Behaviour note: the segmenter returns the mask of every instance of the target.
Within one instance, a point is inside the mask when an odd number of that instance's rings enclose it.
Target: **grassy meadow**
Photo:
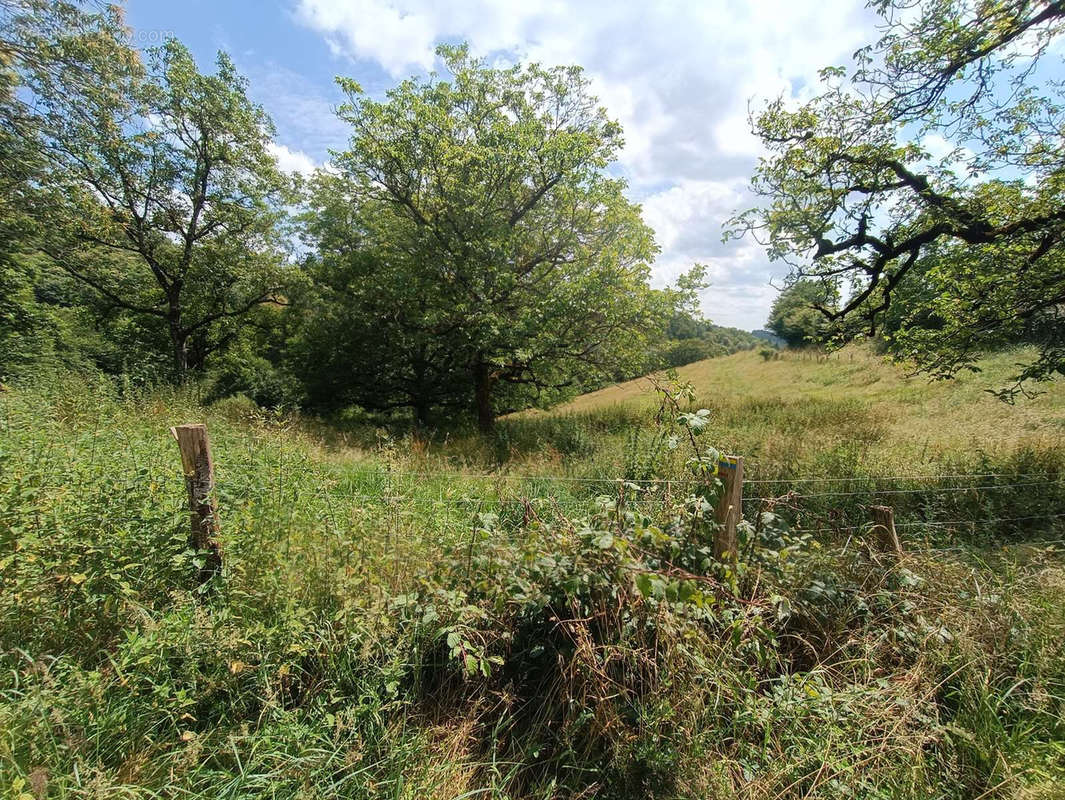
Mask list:
[[[1009,406],[991,395],[986,389],[1008,385],[1018,359],[1015,353],[1000,353],[981,362],[979,373],[964,372],[952,381],[934,381],[900,367],[892,367],[868,348],[851,347],[829,355],[782,350],[770,361],[753,351],[702,361],[677,369],[678,375],[695,386],[699,403],[716,411],[722,436],[738,449],[757,450],[762,458],[776,449],[790,449],[786,440],[798,436],[800,446],[808,450],[827,432],[835,439],[863,433],[865,461],[879,460],[885,468],[928,464],[956,457],[961,451],[1052,447],[1065,431],[1065,385],[1054,383],[1037,388],[1041,395]],[[552,415],[594,412],[613,407],[632,408],[655,403],[648,379],[639,379],[589,393],[553,411]]]
[[[398,433],[352,418],[323,421],[262,409],[238,398],[203,406],[195,389],[141,391],[71,376],[37,380],[0,392],[0,794],[17,798],[787,798],[1051,798],[1065,781],[1065,385],[1011,407],[982,391],[1009,371],[1008,353],[954,383],[928,384],[860,349],[819,360],[789,353],[768,361],[751,351],[679,369],[695,393],[680,411],[711,410],[702,431],[681,425],[642,380],[607,388],[549,412],[528,412],[503,419],[489,437],[460,432]],[[203,587],[192,580],[201,555],[188,549],[185,487],[169,425],[206,421],[215,458],[225,571]],[[710,555],[716,482],[693,473],[690,462],[710,447],[745,456],[747,480],[737,564],[719,563]],[[893,505],[906,555],[897,561],[871,546],[867,506]]]

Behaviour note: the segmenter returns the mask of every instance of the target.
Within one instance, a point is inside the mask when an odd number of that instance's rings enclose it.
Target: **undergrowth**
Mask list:
[[[1062,455],[1054,449],[958,453],[934,465],[953,488],[977,485],[975,476],[993,472],[1001,485],[1040,472],[1039,485],[893,496],[907,554],[900,560],[879,552],[865,530],[847,530],[885,486],[862,462],[862,439],[782,460],[747,453],[748,474],[782,480],[809,474],[845,480],[847,495],[801,498],[801,482],[752,489],[735,559],[713,559],[716,446],[732,450],[725,411],[701,415],[672,405],[656,412],[505,422],[495,440],[436,443],[366,431],[360,449],[322,438],[316,423],[234,402],[203,409],[189,392],[121,395],[108,385],[15,389],[0,397],[0,789],[12,797],[411,798],[1053,797],[1065,778],[1065,550],[1061,548]],[[188,550],[184,489],[168,425],[206,419],[217,463],[225,571],[205,587],[194,583],[198,554]],[[861,407],[785,409],[781,418],[799,434],[865,429]],[[1034,517],[1043,519],[967,527],[957,520]],[[521,453],[554,450],[533,466]],[[557,477],[599,477],[604,482],[556,481]]]

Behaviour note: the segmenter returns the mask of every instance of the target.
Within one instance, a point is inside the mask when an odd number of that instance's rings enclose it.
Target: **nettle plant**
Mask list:
[[[688,412],[682,409],[684,405],[695,405],[695,391],[691,382],[681,382],[675,371],[669,370],[664,380],[651,379],[660,399],[660,408],[656,419],[660,427],[668,426],[667,448],[677,450],[686,442],[689,453],[685,465],[693,480],[688,502],[693,505],[698,525],[693,527],[692,533],[710,541],[718,528],[713,513],[723,490],[720,469],[726,457],[718,448],[702,444],[701,438],[712,431],[713,415],[707,407]],[[744,578],[769,570],[780,580],[790,571],[796,555],[816,545],[810,534],[799,534],[793,531],[787,519],[768,505],[760,509],[753,520],[741,519],[737,526],[738,558],[733,565],[713,561],[713,566],[730,580],[734,590]]]
[[[680,752],[684,729],[698,728],[698,719],[677,720],[678,698],[697,690],[708,662],[726,658],[742,674],[775,675],[781,671],[778,637],[786,631],[793,605],[784,586],[785,573],[798,563],[808,540],[793,536],[782,519],[768,512],[739,527],[741,549],[736,563],[720,561],[714,557],[715,507],[722,490],[719,450],[705,443],[714,430],[714,415],[706,409],[688,410],[692,389],[675,382],[665,389],[653,439],[667,442],[661,458],[684,459],[686,476],[669,484],[619,479],[612,493],[597,497],[584,518],[546,514],[530,505],[517,527],[495,514],[480,514],[466,539],[448,544],[439,557],[411,579],[412,590],[390,600],[395,633],[416,643],[414,659],[405,658],[384,690],[429,702],[461,702],[463,709],[492,708],[508,715],[507,730],[523,730],[524,759],[534,750],[541,765],[551,762],[560,770],[595,762],[603,769],[632,761],[632,748],[657,753]],[[662,701],[675,711],[660,720],[651,710]]]

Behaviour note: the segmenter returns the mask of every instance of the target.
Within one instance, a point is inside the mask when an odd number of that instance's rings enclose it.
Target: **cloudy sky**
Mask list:
[[[681,2],[573,0],[191,0],[181,3],[128,0],[128,19],[138,43],[147,45],[167,34],[182,39],[206,68],[219,48],[227,50],[251,83],[251,95],[270,112],[278,128],[276,151],[284,167],[306,171],[328,160],[328,149],[345,147],[347,128],[332,112],[341,98],[332,78],[339,74],[353,77],[376,96],[405,76],[432,70],[437,43],[468,41],[473,51],[493,58],[535,60],[547,64],[579,64],[587,70],[603,103],[624,126],[626,142],[619,166],[663,249],[655,265],[655,283],[663,285],[696,261],[709,264],[712,284],[703,297],[703,311],[716,323],[750,329],[762,327],[783,272],[751,241],[721,243],[722,221],[751,203],[746,186],[759,150],[747,127],[747,108],[781,95],[801,99],[814,90],[818,68],[847,63],[855,49],[875,37],[875,21],[860,0],[688,0]]]

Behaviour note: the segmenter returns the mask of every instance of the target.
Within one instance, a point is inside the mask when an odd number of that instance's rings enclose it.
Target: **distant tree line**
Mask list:
[[[678,367],[700,360],[727,355],[765,345],[766,341],[747,331],[735,328],[716,325],[704,319],[683,313],[676,313],[670,321],[666,331],[666,339],[654,351],[647,371],[663,366]]]
[[[292,404],[327,412],[352,406],[429,425],[467,418],[486,431],[500,413],[553,402],[609,381],[755,345],[757,338],[706,323],[696,309],[707,271],[698,265],[667,289],[650,288],[655,239],[612,168],[622,144],[622,130],[598,103],[579,67],[495,66],[473,57],[464,45],[439,48],[440,73],[406,79],[376,100],[350,79],[338,80],[347,98],[337,112],[350,128],[349,145],[307,179],[283,172],[271,152],[274,126],[224,52],[207,73],[174,39],[143,52],[133,48],[119,8],[95,3],[0,0],[0,377],[27,375],[51,367],[99,369],[134,383],[197,379],[214,396],[243,392],[263,404]],[[770,256],[793,265],[789,286],[775,304],[767,327],[789,345],[877,338],[895,354],[940,377],[971,368],[987,349],[1024,342],[1032,346],[1005,398],[1065,370],[1065,88],[1052,72],[1065,13],[1061,3],[875,0],[883,21],[882,39],[859,52],[857,70],[825,69],[825,92],[799,108],[771,102],[753,121],[766,149],[752,182],[762,204],[732,220],[728,235],[764,235]]]

